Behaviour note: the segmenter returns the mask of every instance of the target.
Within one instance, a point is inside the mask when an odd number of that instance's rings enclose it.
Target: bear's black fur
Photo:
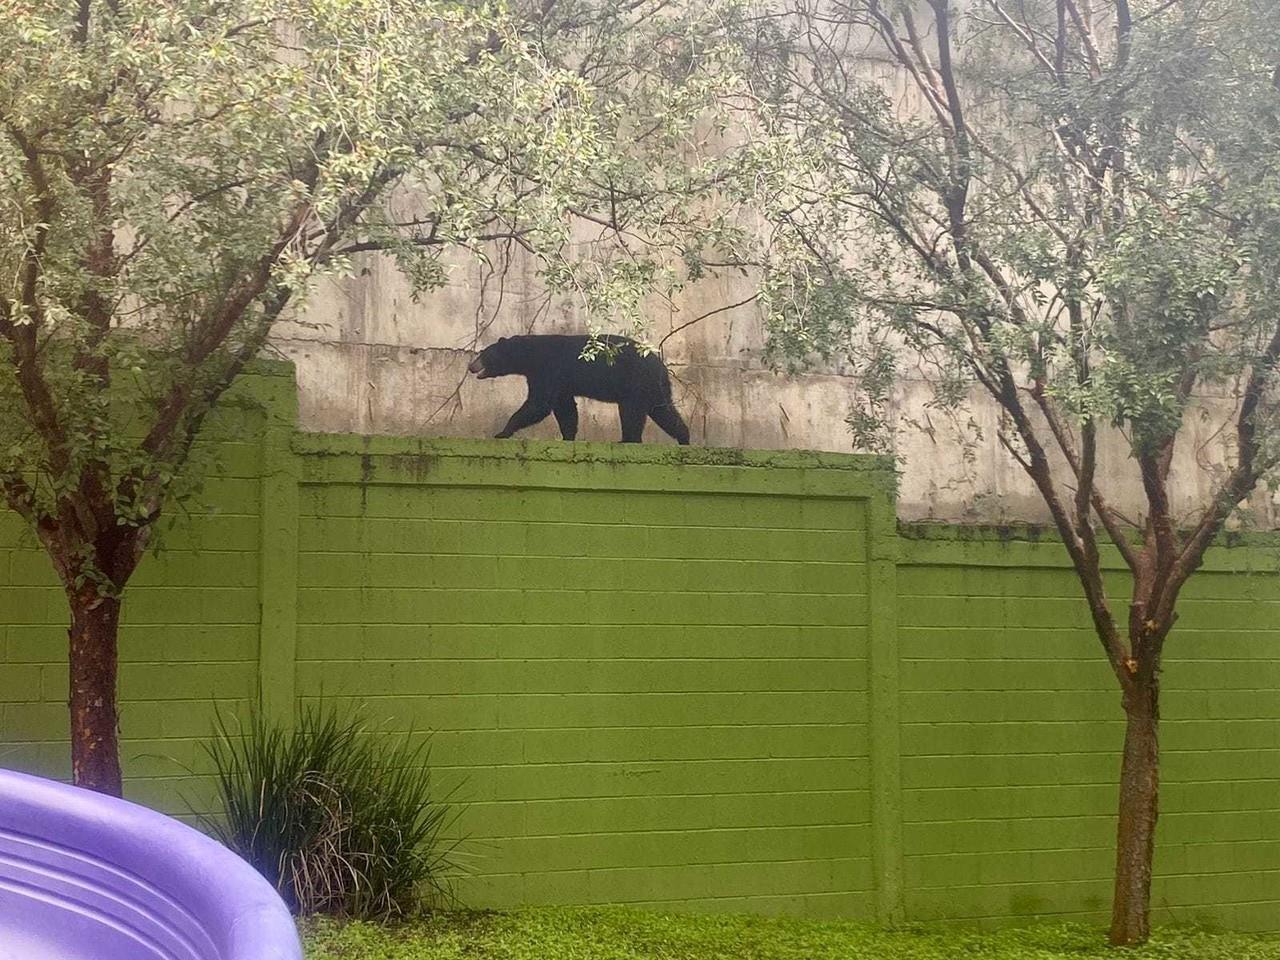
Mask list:
[[[554,414],[564,439],[574,440],[579,423],[575,398],[579,396],[618,404],[624,442],[641,443],[646,416],[682,445],[689,444],[689,430],[673,403],[669,374],[657,354],[642,355],[631,339],[613,336],[601,337],[609,349],[588,362],[580,357],[590,338],[584,335],[533,335],[503,338],[482,350],[467,368],[480,379],[511,375],[525,376],[528,386],[528,398],[496,436],[503,439]]]

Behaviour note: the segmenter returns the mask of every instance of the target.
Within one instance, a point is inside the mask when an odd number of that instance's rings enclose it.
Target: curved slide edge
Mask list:
[[[275,890],[258,872],[220,843],[171,818],[142,806],[60,783],[7,770],[0,770],[0,960],[302,960],[301,946],[290,914]]]

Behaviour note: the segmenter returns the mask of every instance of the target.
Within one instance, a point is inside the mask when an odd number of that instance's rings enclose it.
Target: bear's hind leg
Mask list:
[[[665,432],[681,445],[688,445],[690,441],[689,428],[674,405],[668,402],[655,405],[647,415]]]
[[[575,439],[579,423],[579,416],[574,395],[568,395],[560,400],[553,408],[553,412],[560,429],[562,438],[567,441],[571,441]]]
[[[618,404],[621,423],[622,443],[641,443],[647,412],[644,405],[635,401],[623,401]]]

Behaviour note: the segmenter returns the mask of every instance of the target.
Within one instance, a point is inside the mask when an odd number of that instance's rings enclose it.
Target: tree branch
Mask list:
[[[1218,489],[1193,530],[1184,543],[1156,603],[1158,612],[1171,611],[1181,588],[1203,561],[1204,554],[1238,504],[1245,499],[1257,484],[1263,473],[1275,465],[1269,460],[1260,463],[1261,446],[1257,433],[1256,416],[1266,388],[1280,361],[1280,325],[1271,340],[1252,366],[1236,421],[1237,447],[1237,464]]]
[[[1103,73],[1100,56],[1092,30],[1092,25],[1085,18],[1075,0],[1062,0],[1080,36],[1082,44],[1086,52],[1090,76],[1095,81],[1102,78]]]
[[[1028,457],[1019,459],[1047,505],[1071,558],[1084,591],[1096,632],[1114,672],[1123,689],[1128,689],[1132,679],[1128,654],[1110,610],[1097,551],[1088,549],[1064,507],[1054,484],[1051,467],[1033,424],[1019,399],[1012,373],[1002,358],[1000,362],[1001,381],[994,396],[1010,416],[1028,452]]]
[[[1107,532],[1110,540],[1120,553],[1130,570],[1137,572],[1138,556],[1122,524],[1134,525],[1120,515],[1111,505],[1094,482],[1090,494],[1090,501],[1094,511],[1098,516]],[[1079,484],[1082,470],[1078,454],[1070,437],[1045,392],[1043,384],[1037,383],[1031,393],[1047,423],[1059,449]],[[1077,515],[1080,511],[1078,497],[1081,486],[1077,485]]]
[[[1118,70],[1123,70],[1127,65],[1131,55],[1133,24],[1133,20],[1128,0],[1114,0],[1116,15],[1116,33],[1117,37],[1116,66]]]
[[[413,246],[426,247],[444,246],[464,241],[459,238],[448,238],[435,235],[384,240],[370,240],[354,242],[330,249],[324,256],[330,258],[364,252],[384,252],[406,243]],[[521,243],[529,231],[517,230],[480,234],[466,238],[464,242],[477,243],[511,240]]]
[[[986,0],[987,4],[996,14],[1022,41],[1030,53],[1045,69],[1052,76],[1060,79],[1062,70],[1047,58],[1036,43],[1033,35],[1022,25],[1016,22],[1004,9],[997,0]],[[1060,63],[1065,53],[1065,47],[1059,47],[1060,53]]]
[[[902,67],[907,70],[915,81],[918,88],[944,128],[949,128],[950,123],[941,92],[922,72],[919,65],[903,44],[890,18],[880,11],[878,0],[872,0],[868,8],[878,27],[878,32]]]
[[[75,21],[75,28],[74,37],[77,42],[82,44],[87,41],[89,29],[91,0],[78,0]]]
[[[26,315],[14,318],[8,299],[0,296],[0,333],[13,344],[11,356],[19,386],[33,423],[49,451],[50,465],[60,474],[71,464],[67,436],[51,391],[39,364],[37,332],[43,325],[44,313],[40,302],[39,287],[50,226],[56,213],[56,205],[49,180],[33,144],[15,125],[5,124],[10,136],[24,156],[27,176],[35,191],[39,221],[35,227],[33,239],[23,251],[19,302]]]
[[[271,274],[281,254],[294,239],[311,212],[310,204],[303,202],[295,206],[270,249],[255,262],[250,271],[228,290],[214,315],[203,322],[190,343],[184,365],[188,376],[175,379],[160,406],[156,419],[140,445],[145,454],[166,461],[175,439],[175,431],[187,415],[192,401],[197,395],[193,383],[197,370],[225,340],[250,304],[262,294],[270,280]]]
[[[713,309],[675,327],[660,339],[657,346],[660,351],[667,340],[676,334],[712,316],[748,305],[760,298],[758,293],[743,300]]]

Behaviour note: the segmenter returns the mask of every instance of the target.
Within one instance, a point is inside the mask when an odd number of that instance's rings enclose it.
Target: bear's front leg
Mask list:
[[[495,438],[504,439],[509,438],[517,431],[537,423],[546,418],[551,412],[551,404],[543,400],[530,397],[513,414],[504,428],[499,433],[495,434]]]

